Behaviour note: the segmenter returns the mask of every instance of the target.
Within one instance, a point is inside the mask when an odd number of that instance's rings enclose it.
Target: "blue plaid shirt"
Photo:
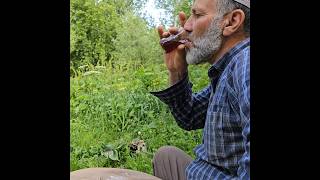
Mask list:
[[[192,84],[188,81],[188,74],[180,81],[176,84],[160,92],[150,92],[154,95],[167,104],[176,120],[177,124],[184,129],[191,130],[203,128],[203,136],[202,143],[195,148],[196,159],[187,167],[186,172],[188,180],[227,179],[250,179],[250,96],[250,38],[248,38],[239,43],[224,55],[214,64],[210,68],[208,72],[211,81],[209,85],[201,91],[197,93],[192,93]]]

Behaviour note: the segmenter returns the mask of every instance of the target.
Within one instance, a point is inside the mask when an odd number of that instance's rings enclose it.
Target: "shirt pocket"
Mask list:
[[[238,145],[242,140],[241,133],[241,129],[237,120],[236,121],[237,117],[232,115],[220,112],[214,112],[208,117],[211,119],[206,125],[204,131],[204,145],[206,152],[208,156],[208,161],[213,164],[221,165],[225,162],[232,159],[232,154],[236,153],[234,147]]]

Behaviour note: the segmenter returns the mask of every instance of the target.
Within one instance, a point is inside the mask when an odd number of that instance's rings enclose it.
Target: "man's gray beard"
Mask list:
[[[188,64],[198,64],[206,62],[208,62],[213,56],[221,46],[222,40],[222,30],[220,27],[220,22],[222,18],[223,17],[219,16],[215,18],[214,18],[211,23],[208,29],[204,34],[204,35],[192,41],[194,46],[189,49],[187,49],[186,54],[186,60]]]

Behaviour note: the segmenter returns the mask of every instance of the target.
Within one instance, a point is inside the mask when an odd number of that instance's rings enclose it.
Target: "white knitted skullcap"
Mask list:
[[[250,10],[250,0],[233,0],[249,8]]]

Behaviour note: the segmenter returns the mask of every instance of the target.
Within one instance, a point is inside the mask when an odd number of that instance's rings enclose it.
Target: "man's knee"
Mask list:
[[[185,174],[185,170],[187,166],[192,160],[192,158],[180,149],[176,147],[172,146],[164,146],[160,148],[159,148],[157,152],[155,153],[152,164],[153,166],[153,174],[158,177],[162,179],[171,180],[184,180],[186,179]]]
[[[159,148],[155,154],[153,158],[153,162],[160,160],[166,159],[167,158],[171,155],[173,155],[180,150],[181,152],[181,150],[173,146],[163,146]]]

